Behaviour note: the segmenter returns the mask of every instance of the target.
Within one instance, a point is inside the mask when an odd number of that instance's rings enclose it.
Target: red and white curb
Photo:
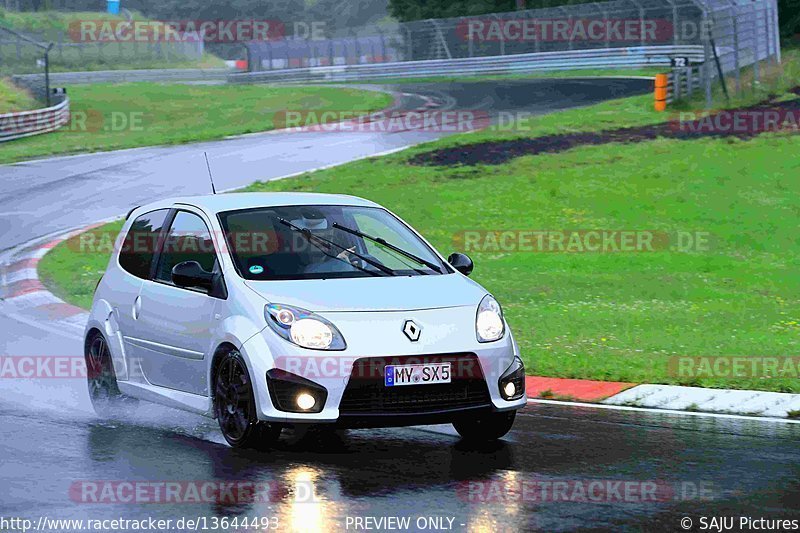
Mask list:
[[[17,247],[5,254],[0,265],[0,302],[4,314],[27,318],[37,321],[47,323],[50,328],[63,326],[67,331],[82,332],[89,316],[85,310],[67,303],[52,294],[39,279],[38,266],[42,258],[58,244],[75,236],[100,226],[103,222],[57,235],[37,240]]]
[[[526,385],[530,403],[555,403],[576,405],[594,404],[593,407],[627,410],[645,410],[689,414],[700,416],[755,417],[786,420],[791,416],[796,417],[800,410],[800,394],[781,393],[745,390],[711,389],[695,387],[607,382],[584,380],[532,377],[528,375]]]
[[[785,418],[792,414],[796,416],[800,410],[800,394],[739,390],[713,389],[667,385],[639,385],[607,399],[602,403],[610,405],[641,407],[678,411],[691,411],[764,417]]]

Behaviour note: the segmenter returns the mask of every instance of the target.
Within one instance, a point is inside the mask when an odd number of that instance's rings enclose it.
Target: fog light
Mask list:
[[[296,403],[299,408],[305,411],[312,409],[315,406],[316,402],[315,398],[311,395],[307,393],[300,393],[296,398]]]
[[[512,363],[499,379],[498,384],[501,397],[507,401],[515,401],[524,397],[525,393],[525,371],[523,362],[519,357],[515,356]]]

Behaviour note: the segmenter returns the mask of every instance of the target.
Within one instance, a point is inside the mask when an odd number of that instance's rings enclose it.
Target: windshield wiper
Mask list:
[[[389,243],[382,238],[368,235],[360,231],[343,226],[337,223],[333,223],[332,227],[336,228],[356,236],[372,241],[408,258],[435,271],[440,274],[442,273],[442,269],[438,266],[403,249]]]
[[[277,218],[280,223],[305,236],[310,243],[314,244],[314,241],[323,243],[330,248],[332,246],[360,259],[386,274],[393,276],[397,275],[394,271],[377,261],[353,251],[328,239],[315,235],[308,229],[303,229],[288,221],[282,218]],[[352,266],[359,268],[342,257],[342,261],[348,262]],[[362,268],[360,269],[371,273],[371,272]]]

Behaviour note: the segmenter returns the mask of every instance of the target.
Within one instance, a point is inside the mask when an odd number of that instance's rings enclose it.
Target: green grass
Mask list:
[[[21,12],[10,11],[0,8],[0,25],[11,28],[18,31],[54,37],[60,32],[66,33],[69,29],[70,23],[86,20],[124,20],[123,16],[116,16],[101,12],[65,12],[55,11]]]
[[[391,103],[391,96],[383,93],[346,88],[310,87],[220,86],[146,83],[81,85],[70,88],[70,94],[73,123],[55,133],[23,139],[5,145],[0,153],[0,163],[7,163],[41,156],[191,142],[274,129],[275,113],[284,110],[348,111],[357,110],[366,112],[384,108]]]
[[[710,249],[681,253],[675,251],[606,254],[499,252],[472,253],[476,266],[473,277],[499,298],[520,346],[529,373],[545,376],[793,392],[800,392],[796,377],[722,379],[688,378],[670,375],[669,362],[675,356],[796,356],[800,350],[800,237],[796,228],[800,207],[800,160],[796,158],[800,137],[790,134],[769,134],[747,142],[735,139],[666,140],[630,145],[615,144],[577,148],[564,153],[522,157],[497,166],[422,167],[409,165],[409,158],[435,148],[503,138],[606,129],[660,122],[668,117],[652,111],[652,96],[603,103],[597,106],[536,118],[528,132],[483,132],[449,138],[386,157],[364,160],[288,180],[251,185],[247,191],[307,191],[354,194],[386,205],[421,231],[444,254],[459,248],[455,238],[463,230],[560,230],[587,229],[707,232],[712,236]],[[59,294],[86,308],[93,288],[107,261],[106,254],[69,258],[69,246],[60,246],[44,259],[39,269]]]
[[[495,294],[503,304],[531,374],[558,377],[762,389],[800,392],[797,379],[686,380],[668,374],[671,356],[797,355],[800,335],[800,243],[796,223],[800,210],[800,161],[789,156],[799,147],[797,137],[775,135],[748,142],[731,140],[671,141],[579,148],[563,154],[519,158],[504,165],[472,168],[413,167],[406,163],[407,154],[356,163],[291,180],[253,185],[249,190],[296,190],[358,194],[390,207],[426,235],[444,254],[457,249],[453,236],[466,229],[631,229],[711,233],[711,251],[690,253],[588,254],[475,253],[475,279]]]
[[[5,113],[34,109],[39,107],[31,95],[25,91],[11,84],[10,81],[0,78],[0,114]]]
[[[122,220],[113,222],[91,231],[89,235],[79,236],[60,244],[45,256],[39,265],[39,274],[42,281],[55,295],[70,303],[87,309],[91,307],[94,291],[107,266],[114,241],[123,224]],[[82,247],[81,242],[93,242],[102,243],[95,247]],[[95,241],[86,241],[91,237]]]

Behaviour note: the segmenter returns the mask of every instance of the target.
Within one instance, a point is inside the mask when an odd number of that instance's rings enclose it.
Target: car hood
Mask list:
[[[481,286],[459,274],[404,277],[384,277],[314,280],[276,281],[246,281],[245,284],[269,302],[295,306],[314,312],[350,312],[422,310],[464,306],[477,306],[487,293]]]

